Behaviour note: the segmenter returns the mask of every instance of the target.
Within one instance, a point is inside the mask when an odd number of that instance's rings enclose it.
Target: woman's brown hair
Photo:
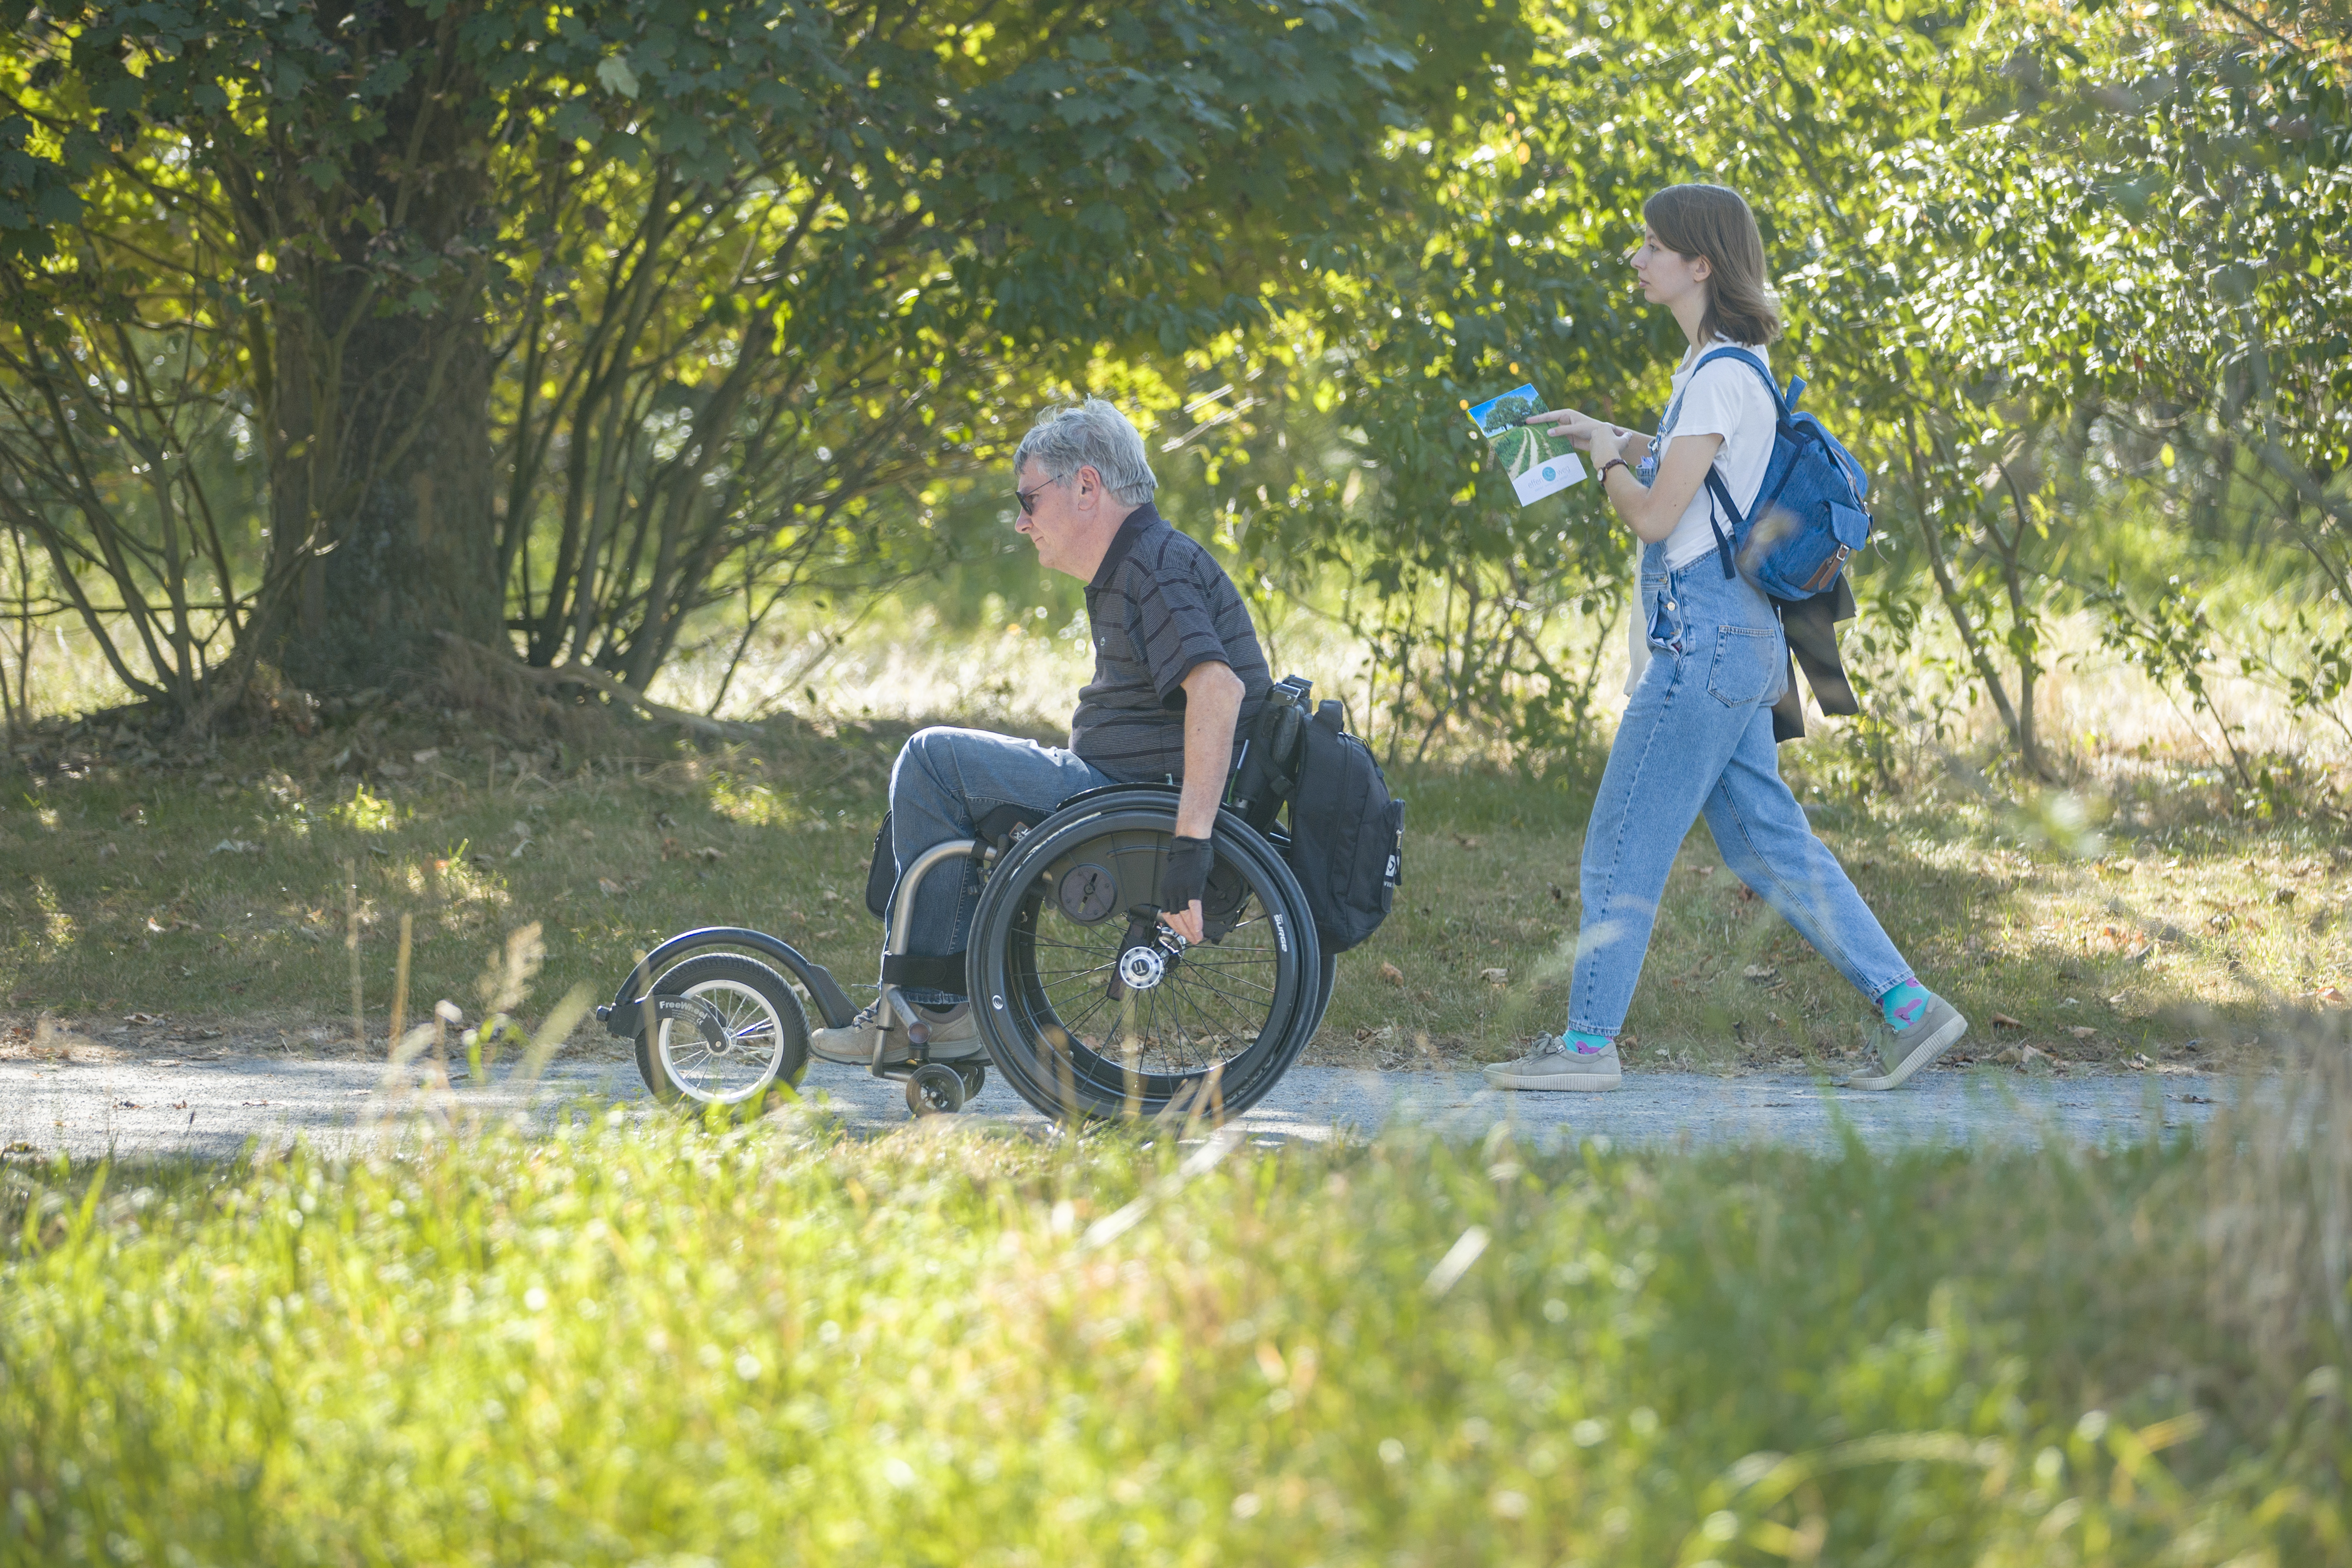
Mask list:
[[[1708,307],[1701,322],[1699,341],[1703,343],[1719,334],[1737,343],[1752,346],[1769,343],[1782,330],[1778,302],[1768,283],[1760,233],[1750,207],[1736,191],[1716,184],[1686,184],[1662,188],[1645,202],[1643,217],[1662,246],[1685,257],[1704,257],[1709,264]]]

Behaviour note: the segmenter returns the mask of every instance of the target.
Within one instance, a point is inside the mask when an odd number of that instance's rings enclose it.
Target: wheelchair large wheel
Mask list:
[[[1157,1115],[1182,1095],[1187,1113],[1234,1116],[1263,1097],[1293,1062],[1318,1023],[1329,984],[1312,922],[1294,877],[1267,840],[1228,814],[1215,828],[1216,858],[1203,902],[1208,941],[1176,951],[1149,916],[1173,825],[1173,797],[1086,802],[1042,823],[1006,853],[984,883],[969,943],[969,986],[991,1058],[1017,1093],[1046,1114],[1067,1118]]]
[[[681,1106],[735,1105],[753,1100],[779,1081],[796,1086],[807,1063],[808,1028],[801,1002],[782,976],[764,963],[738,953],[710,952],[689,957],[666,971],[652,986],[655,994],[696,996],[713,1005],[724,1019],[723,1040],[714,1045],[688,1020],[651,1018],[637,1036],[637,1059],[643,1078],[658,1100]]]

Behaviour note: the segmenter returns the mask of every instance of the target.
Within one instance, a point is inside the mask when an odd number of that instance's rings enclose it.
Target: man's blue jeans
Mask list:
[[[891,775],[892,847],[900,873],[926,850],[938,844],[973,837],[978,820],[1003,805],[1030,806],[1046,812],[1076,794],[1117,781],[1066,750],[980,731],[934,726],[916,732],[902,748]],[[936,867],[915,893],[908,952],[917,956],[948,956],[965,948],[980,888],[979,868],[969,862]],[[961,999],[961,994],[906,987],[908,1000],[942,1006]],[[892,907],[908,891],[902,882],[893,895]]]
[[[1770,708],[1784,688],[1789,666],[1783,634],[1768,597],[1741,576],[1726,579],[1713,553],[1668,574],[1662,546],[1651,543],[1643,552],[1640,595],[1651,658],[1633,693],[1612,748],[1584,841],[1581,869],[1582,909],[1568,1029],[1612,1038],[1620,1033],[1639,977],[1669,871],[1694,817],[1703,814],[1725,862],[1857,988],[1874,1001],[1912,973],[1829,849],[1815,836],[1778,770]]]

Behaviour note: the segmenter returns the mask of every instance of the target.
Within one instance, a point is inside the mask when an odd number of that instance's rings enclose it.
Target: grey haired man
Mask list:
[[[1240,728],[1253,721],[1271,685],[1269,670],[1240,594],[1211,553],[1162,519],[1151,502],[1159,485],[1136,427],[1110,403],[1094,398],[1048,410],[1021,441],[1014,458],[1017,530],[1034,545],[1040,565],[1084,581],[1096,669],[1078,695],[1066,748],[973,730],[937,727],[918,731],[904,746],[891,773],[891,851],[901,870],[932,845],[973,837],[978,822],[1002,805],[1046,811],[1084,790],[1118,782],[1175,781],[1182,785],[1162,894],[1167,925],[1191,942],[1202,940],[1200,896],[1213,859],[1209,843]],[[935,871],[915,893],[908,952],[914,957],[959,960],[978,898],[978,871],[968,868],[961,879]],[[928,988],[902,988],[927,1027],[933,1058],[982,1053],[977,1026],[950,961]],[[888,1028],[885,1062],[912,1055],[899,1021],[884,1016],[877,1002],[845,1028],[814,1030],[811,1048],[830,1060],[871,1061],[876,1030]]]

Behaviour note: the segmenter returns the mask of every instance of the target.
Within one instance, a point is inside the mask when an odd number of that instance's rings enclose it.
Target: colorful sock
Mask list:
[[[1613,1042],[1610,1037],[1580,1032],[1570,1032],[1562,1037],[1564,1042],[1574,1053],[1581,1055],[1599,1054],[1610,1048]]]
[[[1916,984],[1916,976],[1906,976],[1905,980],[1885,993],[1880,999],[1885,1021],[1888,1026],[1898,1031],[1907,1028],[1923,1016],[1931,998],[1931,994]]]

